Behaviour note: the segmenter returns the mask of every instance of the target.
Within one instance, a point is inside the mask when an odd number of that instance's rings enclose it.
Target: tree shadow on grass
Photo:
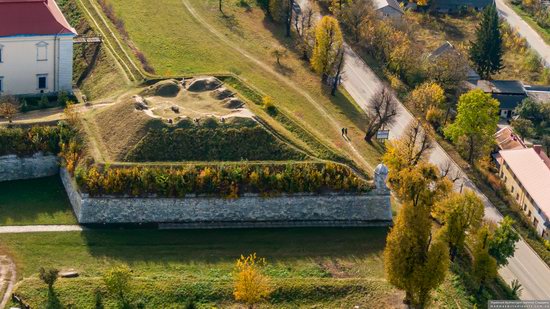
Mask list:
[[[52,288],[53,289],[48,289],[48,294],[47,298],[46,309],[59,309],[63,308],[63,307],[59,298],[58,297],[58,296],[54,289]]]
[[[227,28],[232,32],[240,37],[244,37],[244,33],[240,24],[237,18],[234,14],[228,14],[224,13],[219,17],[223,25]]]
[[[275,63],[274,67],[277,72],[285,76],[289,76],[293,75],[295,71],[289,66],[287,66],[282,63],[280,65],[276,63]]]
[[[113,259],[129,264],[141,262],[149,262],[161,264],[173,262],[191,263],[196,262],[204,263],[225,261],[231,263],[242,254],[254,252],[263,257],[267,257],[271,261],[284,261],[300,259],[321,257],[334,258],[351,256],[362,257],[373,255],[379,255],[383,250],[388,227],[373,227],[369,228],[302,228],[280,229],[233,229],[211,230],[87,230],[81,233],[87,246],[86,250],[95,257]]]

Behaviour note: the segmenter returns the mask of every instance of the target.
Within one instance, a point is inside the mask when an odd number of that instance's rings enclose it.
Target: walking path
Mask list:
[[[521,299],[528,300],[550,300],[550,268],[522,238],[516,246],[516,251],[514,256],[508,260],[509,264],[499,269],[499,274],[509,285],[515,278],[519,281],[523,288]],[[345,64],[343,80],[343,86],[361,107],[366,110],[373,96],[384,84],[366,63],[350,48],[346,45],[345,56]],[[485,205],[485,218],[491,221],[498,222],[502,220],[503,216],[490,201],[475,185],[436,141],[435,146],[430,154],[429,161],[436,166],[444,166],[450,163],[463,180],[455,182],[455,190],[460,190],[461,184],[476,193],[483,201]],[[408,126],[416,121],[415,117],[405,108],[403,104],[399,104],[397,121],[390,129],[390,139],[400,138]],[[309,4],[308,0],[297,0],[303,10]]]
[[[21,233],[28,233],[49,232],[63,232],[78,231],[82,231],[86,229],[78,225],[28,225],[26,226],[0,226],[0,234]]]
[[[13,289],[16,282],[16,269],[15,265],[10,258],[4,255],[0,255],[0,292],[2,296],[0,304],[0,308],[5,308],[10,300]]]

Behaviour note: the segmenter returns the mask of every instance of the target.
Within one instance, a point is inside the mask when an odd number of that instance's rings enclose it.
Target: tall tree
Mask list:
[[[338,22],[334,17],[328,16],[324,16],[316,26],[315,33],[315,44],[311,60],[311,64],[313,68],[317,73],[322,75],[324,81],[325,80],[334,73],[335,67],[338,61],[338,54],[343,45],[343,36]]]
[[[531,120],[520,118],[512,120],[511,124],[514,129],[515,132],[520,136],[522,140],[525,140],[525,138],[529,138],[533,136],[535,132],[534,126]]]
[[[384,86],[374,94],[368,107],[367,112],[370,121],[367,127],[365,139],[369,143],[372,139],[382,127],[391,125],[395,122],[398,115],[398,102],[388,88]]]
[[[508,264],[508,258],[514,255],[515,249],[515,245],[519,240],[519,235],[513,228],[514,221],[511,217],[506,216],[494,230],[492,234],[490,235],[488,243],[489,252],[491,256],[495,258],[498,266],[504,266]]]
[[[355,43],[359,43],[361,36],[361,32],[364,26],[368,19],[373,17],[374,11],[373,5],[371,1],[367,0],[347,0],[343,5],[335,14],[342,23],[344,30],[351,35]]]
[[[473,258],[472,273],[478,285],[479,292],[481,292],[486,283],[491,280],[495,278],[497,274],[497,263],[495,259],[489,254],[489,235],[490,233],[487,226],[483,226],[483,227],[479,229],[474,241]]]
[[[494,74],[498,72],[504,67],[502,62],[503,52],[503,43],[502,34],[500,30],[500,23],[498,14],[495,3],[486,7],[483,11],[481,21],[476,31],[476,38],[474,42],[471,42],[471,46],[469,51],[471,60],[473,63],[479,75],[484,79],[489,79]]]
[[[446,127],[444,131],[446,137],[450,138],[460,148],[470,164],[474,164],[478,159],[489,152],[494,141],[493,135],[497,128],[498,120],[499,102],[481,90],[477,89],[464,94],[459,98],[458,107],[458,114],[454,122]]]
[[[338,62],[336,66],[336,70],[332,84],[331,95],[334,96],[336,95],[337,88],[340,82],[342,73],[343,73],[343,69],[345,58],[345,51],[343,47],[342,47],[338,53]]]
[[[425,159],[429,152],[433,147],[432,143],[419,121],[415,124],[411,124],[406,130],[404,135],[398,139],[389,141],[386,146],[386,151],[382,159],[391,171],[395,171],[397,172],[406,168],[414,166]]]
[[[406,292],[406,301],[415,306],[422,308],[427,304],[431,291],[439,286],[444,279],[449,264],[448,249],[442,238],[432,236],[432,222],[430,218],[430,206],[420,203],[415,206],[411,200],[401,200],[405,202],[398,214],[394,226],[388,235],[384,256],[384,266],[386,275],[390,283]],[[406,177],[410,180],[415,177]]]
[[[443,234],[449,246],[451,262],[453,261],[459,251],[463,249],[467,233],[474,234],[481,225],[484,214],[484,207],[483,203],[476,194],[471,191],[468,191],[463,194],[452,194],[448,199],[436,204],[434,211],[434,216],[444,223],[443,230]]]

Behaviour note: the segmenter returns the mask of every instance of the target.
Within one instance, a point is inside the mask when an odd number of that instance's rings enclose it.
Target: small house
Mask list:
[[[399,3],[395,0],[373,0],[374,7],[381,16],[386,17],[392,18],[399,19],[404,15],[404,12]]]
[[[435,0],[431,2],[431,9],[438,12],[443,13],[456,13],[460,12],[464,10],[472,10],[481,11],[486,7],[493,4],[495,0]]]

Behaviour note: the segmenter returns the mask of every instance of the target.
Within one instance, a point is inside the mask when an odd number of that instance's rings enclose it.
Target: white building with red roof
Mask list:
[[[73,54],[73,38],[76,34],[75,29],[70,26],[54,0],[0,0],[0,94],[29,95],[51,94],[61,91],[72,92]]]

